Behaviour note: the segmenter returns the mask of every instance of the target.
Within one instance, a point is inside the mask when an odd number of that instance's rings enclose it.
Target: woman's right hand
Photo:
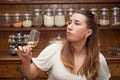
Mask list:
[[[32,48],[28,46],[25,46],[21,47],[23,46],[18,46],[18,48],[15,48],[15,50],[17,53],[23,64],[27,64],[30,63],[32,56]]]

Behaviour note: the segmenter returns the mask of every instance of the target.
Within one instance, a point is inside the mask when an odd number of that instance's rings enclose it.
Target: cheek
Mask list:
[[[80,39],[81,38],[85,37],[86,33],[86,29],[82,28],[83,29],[77,29],[75,32],[75,37]]]

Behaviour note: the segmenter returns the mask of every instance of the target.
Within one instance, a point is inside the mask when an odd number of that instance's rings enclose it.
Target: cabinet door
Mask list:
[[[110,71],[112,76],[117,76],[115,77],[119,76],[120,78],[120,64],[111,64],[113,63],[109,64]]]
[[[1,62],[0,63],[0,79],[3,78],[9,78],[9,79],[14,77],[18,78],[16,77],[21,77],[20,70],[20,64],[16,62],[17,63],[7,62],[3,62],[5,61]]]

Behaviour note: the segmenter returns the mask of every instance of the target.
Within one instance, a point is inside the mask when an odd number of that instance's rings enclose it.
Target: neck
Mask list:
[[[82,42],[78,42],[74,43],[76,42],[71,42],[71,44],[75,50],[75,54],[80,55],[80,54],[84,54],[86,51],[86,46],[85,48],[86,42],[87,41],[80,41]]]

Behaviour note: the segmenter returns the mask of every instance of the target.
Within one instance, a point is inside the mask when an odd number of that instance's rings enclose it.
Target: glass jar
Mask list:
[[[111,25],[116,26],[120,25],[120,8],[116,7],[112,8],[112,10],[111,21]]]
[[[23,14],[23,27],[28,28],[32,26],[32,23],[31,14],[27,13],[25,14]]]
[[[99,25],[102,26],[106,26],[110,25],[110,21],[109,10],[108,8],[102,8],[101,11],[99,18]]]
[[[55,18],[55,26],[59,27],[63,27],[65,25],[65,21],[64,10],[63,8],[58,8],[56,9]]]
[[[16,28],[18,28],[22,27],[22,25],[21,14],[16,13],[16,14],[13,15],[13,21],[12,26]]]
[[[43,23],[42,18],[42,14],[40,9],[34,9],[33,12],[32,25],[35,27],[41,27],[42,25],[42,21]]]
[[[7,13],[6,13],[2,15],[2,24],[1,22],[2,27],[10,27],[12,23],[11,19],[11,15]]]
[[[54,25],[54,19],[53,10],[49,8],[47,8],[46,10],[45,8],[44,15],[44,26],[47,27],[53,27]]]
[[[94,18],[97,25],[98,23],[98,9],[94,8],[91,8],[90,10],[94,16]]]
[[[75,11],[75,9],[73,8],[67,8],[66,13],[66,26],[68,23],[68,21]]]

